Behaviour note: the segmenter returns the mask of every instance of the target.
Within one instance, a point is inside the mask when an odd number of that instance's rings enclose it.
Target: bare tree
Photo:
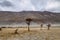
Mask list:
[[[0,32],[2,29],[3,28],[0,28]]]
[[[51,26],[51,24],[49,24],[47,25],[48,29],[49,30]]]
[[[28,26],[28,31],[30,31],[30,28],[29,27],[32,20],[31,18],[27,18],[26,21],[26,22]]]
[[[41,24],[41,29],[42,31],[43,24]]]
[[[16,29],[14,33],[17,34],[18,34],[18,31],[17,33],[18,29]]]

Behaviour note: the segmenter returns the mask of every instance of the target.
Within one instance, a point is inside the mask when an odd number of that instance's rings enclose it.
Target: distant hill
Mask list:
[[[55,13],[46,11],[40,12],[42,11],[26,11],[16,12],[4,11],[0,11],[0,23],[11,23],[16,22],[20,23],[21,22],[25,22],[26,17],[27,18],[31,18],[33,21],[34,22],[39,22],[42,23],[40,22],[47,23],[60,23],[60,19],[59,16],[60,18],[60,13]]]

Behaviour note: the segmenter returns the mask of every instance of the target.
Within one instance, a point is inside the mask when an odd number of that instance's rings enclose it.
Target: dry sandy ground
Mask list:
[[[57,29],[53,28],[50,28],[52,29],[48,30],[44,28],[43,29],[42,31],[40,28],[30,28],[31,31],[29,32],[28,33],[27,28],[18,28],[18,33],[20,34],[14,34],[14,33],[17,28],[3,28],[1,32],[0,30],[0,40],[60,40],[60,28],[55,28]]]

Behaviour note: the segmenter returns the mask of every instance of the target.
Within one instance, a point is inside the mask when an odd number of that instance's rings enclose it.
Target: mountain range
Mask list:
[[[0,11],[0,24],[1,24],[5,23],[3,24],[13,23],[18,22],[16,23],[26,22],[27,17],[28,18],[31,18],[33,22],[42,23],[60,23],[60,19],[59,16],[60,18],[60,13],[55,13],[57,12],[53,13],[55,12],[43,11],[25,11],[17,12],[5,11]]]

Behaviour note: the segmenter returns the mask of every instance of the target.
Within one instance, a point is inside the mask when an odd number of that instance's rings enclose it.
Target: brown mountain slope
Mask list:
[[[60,19],[59,16],[60,18],[60,13],[54,13],[46,11],[42,12],[38,11],[27,11],[15,12],[4,11],[0,11],[0,23],[1,23],[5,22],[3,23],[7,22],[5,23],[18,22],[24,22],[26,18],[33,18],[31,19],[35,22],[41,22],[45,23],[49,22],[53,23],[57,22],[55,23],[60,23]]]

